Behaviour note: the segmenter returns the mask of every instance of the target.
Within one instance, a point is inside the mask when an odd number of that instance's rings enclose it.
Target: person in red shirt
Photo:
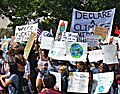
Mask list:
[[[43,79],[43,83],[44,89],[43,88],[42,92],[38,93],[39,94],[64,94],[64,93],[54,90],[54,87],[56,83],[56,77],[52,74],[46,74]]]

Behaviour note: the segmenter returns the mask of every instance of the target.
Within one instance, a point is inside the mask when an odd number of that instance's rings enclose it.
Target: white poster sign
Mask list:
[[[56,85],[59,89],[60,92],[61,90],[61,73],[55,72],[50,71],[51,74],[55,75],[56,79]]]
[[[88,43],[88,46],[92,47],[96,46],[99,47],[99,41],[100,37],[98,36],[91,35],[87,35],[83,38],[85,38],[85,41],[84,42]]]
[[[91,50],[93,51],[89,51],[89,53],[88,58],[90,62],[96,62],[100,60],[103,60],[103,51],[101,50]]]
[[[93,74],[93,81],[94,79],[96,83],[97,81],[97,87],[95,89],[95,93],[93,94],[97,94],[101,93],[99,94],[103,93],[107,93],[109,90],[113,82],[114,78],[114,73],[112,72],[107,72],[105,73]]]
[[[68,32],[62,32],[62,34],[61,41],[72,42],[77,42],[79,36],[78,33]]]
[[[111,33],[113,21],[114,16],[115,12],[115,7],[114,9],[106,10],[98,12],[93,12],[81,11],[74,9],[73,8],[72,19],[71,27],[70,31],[73,32],[77,32],[81,34],[79,35],[85,35],[83,36],[88,35],[92,35],[94,34],[94,30],[96,26],[106,27],[108,28],[108,32],[106,36],[106,39],[102,42],[109,42],[109,40]]]
[[[56,34],[55,40],[59,40],[57,41],[61,40],[62,32],[66,32],[67,27],[68,23],[67,21],[60,20],[59,23],[58,28]]]
[[[59,41],[54,41],[52,46],[49,52],[48,56],[54,59],[59,60],[66,60],[68,58],[65,58],[66,52],[66,48],[65,44],[66,46],[65,42]]]
[[[68,83],[68,87],[67,92],[71,92],[80,93],[88,93],[88,89],[89,77],[89,73],[85,72],[70,72],[69,75],[69,79],[70,79]]]
[[[70,61],[81,61],[85,62],[86,61],[87,53],[87,43],[77,42],[67,42],[66,45],[66,56],[69,60]]]
[[[42,37],[40,48],[45,49],[49,49],[47,50],[51,49],[54,39],[53,37]]]
[[[18,42],[24,41],[28,41],[29,38],[31,34],[31,32],[33,32],[37,33],[38,25],[38,23],[29,25],[16,26],[15,33],[15,41]]]
[[[118,50],[120,50],[120,38],[118,37],[113,37],[113,41],[112,44],[115,44],[113,45],[118,44]]]
[[[115,45],[105,45],[101,46],[103,51],[104,57],[103,58],[103,62],[107,64],[111,64],[118,63],[117,54],[117,46]]]

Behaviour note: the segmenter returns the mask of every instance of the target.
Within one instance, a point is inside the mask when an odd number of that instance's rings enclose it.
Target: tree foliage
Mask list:
[[[43,17],[44,21],[41,22],[41,24],[44,30],[49,30],[47,29],[54,28],[56,30],[60,19],[65,20],[69,22],[68,27],[69,28],[70,28],[72,16],[72,9],[75,8],[79,10],[88,11],[98,11],[105,10],[113,8],[116,8],[116,12],[114,20],[113,29],[115,28],[115,24],[116,25],[120,26],[120,16],[119,18],[120,10],[120,4],[119,0],[0,0],[0,7],[3,12],[2,13],[9,17],[12,22],[13,22],[10,26],[16,27],[14,26],[19,25],[25,24],[26,21],[28,21],[28,19],[34,19],[34,20],[39,17]],[[16,17],[16,18],[13,18],[13,16]],[[18,20],[17,16],[18,17],[20,18]],[[35,13],[35,15],[32,14]],[[67,29],[68,31],[70,30],[68,29]]]

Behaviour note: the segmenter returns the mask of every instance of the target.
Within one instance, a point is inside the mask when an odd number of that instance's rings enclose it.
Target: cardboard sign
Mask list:
[[[33,32],[37,33],[38,25],[38,23],[29,25],[16,26],[15,33],[15,41],[18,42],[24,41],[28,41],[29,38],[31,34],[31,32]],[[37,36],[37,35],[36,34],[36,36]]]
[[[113,82],[114,78],[114,73],[112,72],[107,72],[105,73],[93,74],[93,80],[94,80],[97,82],[93,84],[97,84],[97,88],[96,86],[93,91],[95,91],[95,93],[93,94],[97,94],[101,93],[99,94],[104,93],[108,93],[109,90]]]
[[[35,39],[36,39],[36,35],[38,35],[36,33],[32,32],[28,41],[24,50],[24,55],[25,59],[28,59],[29,54],[33,44]]]
[[[66,32],[67,27],[68,23],[67,21],[60,20],[56,34],[55,40],[61,41],[59,40],[61,40],[62,32]]]
[[[102,40],[105,40],[106,38],[106,36],[108,32],[108,28],[104,28],[100,27],[96,26],[98,27],[95,27],[95,30],[94,35],[97,35],[102,37]]]
[[[69,79],[70,79],[68,83],[68,87],[67,92],[81,93],[88,93],[88,87],[89,77],[89,73],[85,72],[70,72],[69,75]]]
[[[104,35],[106,34],[103,34],[103,36],[105,40],[103,40],[104,43],[109,42],[110,35],[111,35],[113,20],[115,12],[115,8],[107,10],[100,11],[98,12],[94,12],[82,11],[76,10],[74,7],[72,15],[72,21],[70,30],[71,32],[75,32],[79,33],[79,34],[84,36],[87,35],[92,35],[94,34],[94,30],[96,26],[99,26],[108,28],[108,32],[106,36],[106,39]]]

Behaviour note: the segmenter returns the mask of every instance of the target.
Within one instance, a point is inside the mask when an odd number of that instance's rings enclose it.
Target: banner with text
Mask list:
[[[34,24],[26,25],[19,26],[16,26],[15,33],[15,41],[18,42],[24,41],[28,41],[29,38],[31,34],[31,32],[33,32],[37,33],[38,25],[38,23]]]
[[[110,38],[112,28],[113,20],[115,12],[115,8],[113,8],[113,9],[101,11],[99,12],[93,12],[81,11],[74,9],[73,8],[72,19],[71,27],[70,31],[72,32],[76,32],[81,33],[79,34],[84,36],[87,35],[92,35],[94,34],[94,30],[96,26],[99,26],[108,28],[108,32],[106,36],[106,39],[102,42],[109,42],[109,38]]]
[[[67,92],[71,92],[80,93],[88,93],[88,89],[89,77],[89,73],[85,72],[70,72],[69,75],[69,79],[70,79],[68,83],[68,87]]]

